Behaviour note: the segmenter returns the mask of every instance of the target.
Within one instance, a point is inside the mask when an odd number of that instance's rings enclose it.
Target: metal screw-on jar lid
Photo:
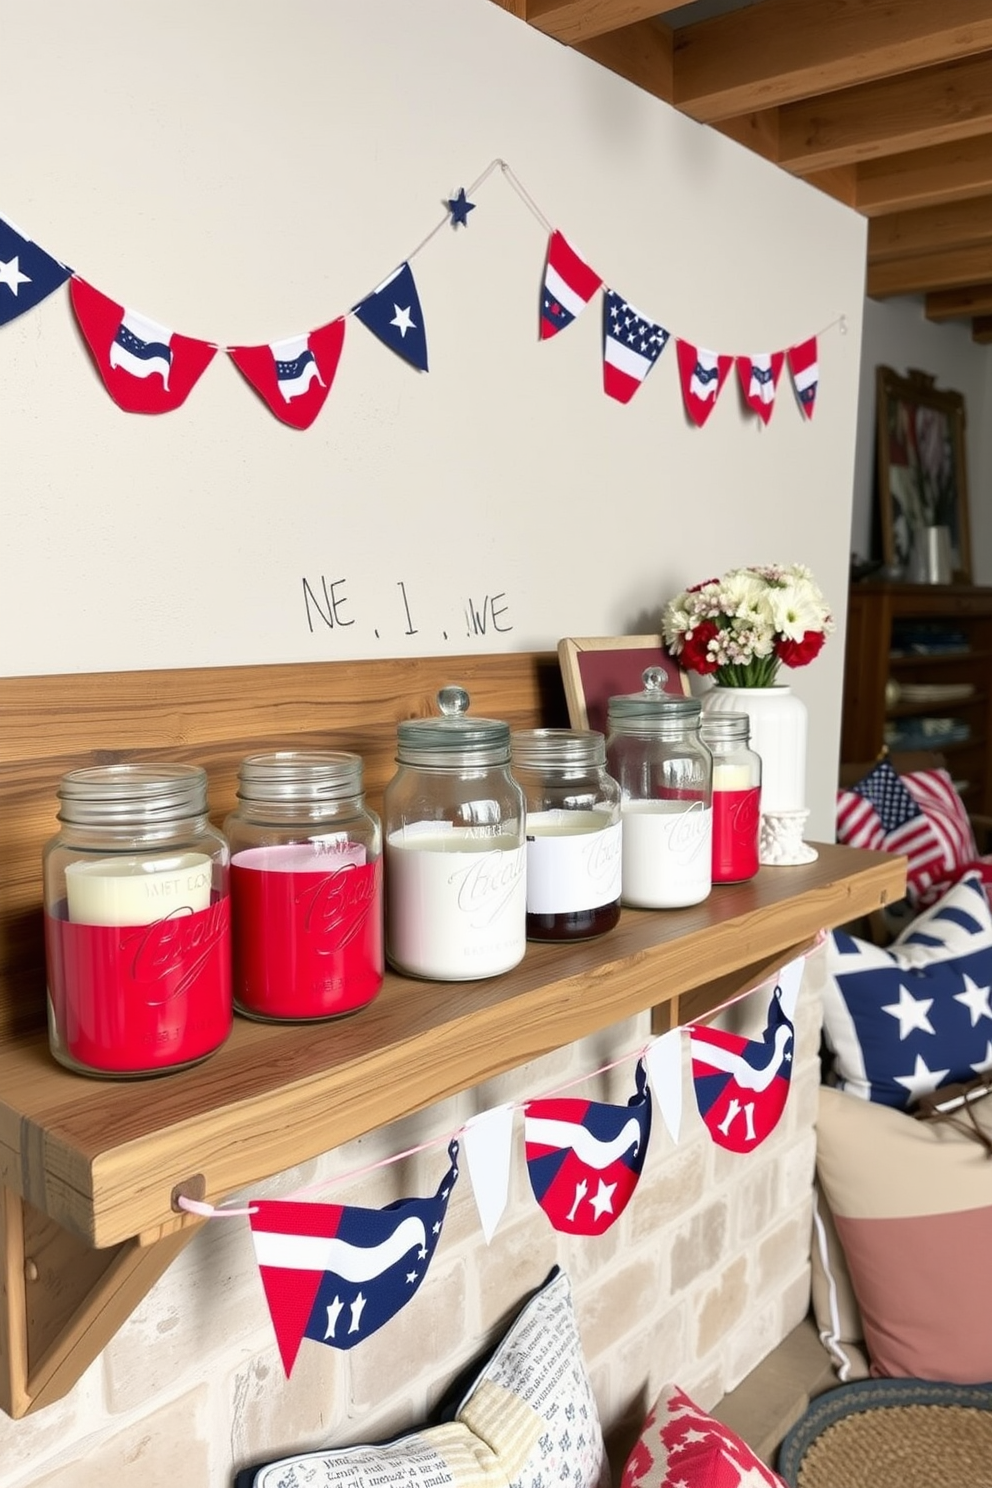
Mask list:
[[[352,752],[323,750],[299,750],[254,754],[243,759],[239,771],[238,798],[245,800],[277,802],[338,800],[361,795],[363,764],[361,757]]]
[[[441,716],[400,721],[397,728],[397,762],[431,767],[456,768],[464,765],[479,766],[506,764],[510,757],[510,729],[506,722],[484,718],[466,717],[470,699],[466,690],[450,685],[438,691],[437,702]]]
[[[611,697],[608,702],[608,721],[611,728],[616,724],[622,727],[634,724],[640,729],[652,731],[673,725],[680,727],[695,726],[701,711],[699,699],[666,693],[664,689],[668,674],[661,666],[650,666],[643,673],[644,688],[641,692]]]
[[[159,823],[169,823],[204,814],[207,809],[207,776],[203,767],[177,763],[124,763],[73,770],[63,776],[57,792],[61,805],[57,818],[62,822],[97,826],[153,826]]]
[[[511,755],[514,768],[560,768],[603,767],[606,762],[606,743],[604,734],[591,730],[573,730],[562,728],[540,728],[513,732],[511,736]]]
[[[722,743],[727,742],[748,742],[750,730],[750,716],[745,713],[729,713],[707,713],[702,715],[700,731],[704,742]]]

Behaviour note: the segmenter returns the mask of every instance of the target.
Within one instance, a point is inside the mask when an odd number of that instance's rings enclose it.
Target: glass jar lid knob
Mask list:
[[[646,693],[665,693],[669,673],[662,667],[654,665],[645,669],[642,675],[642,679]]]
[[[446,686],[437,693],[437,704],[441,714],[447,717],[459,717],[464,715],[468,710],[470,699],[468,692],[463,688],[456,686]]]

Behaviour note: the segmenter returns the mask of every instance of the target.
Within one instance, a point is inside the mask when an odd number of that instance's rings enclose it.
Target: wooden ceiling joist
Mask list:
[[[975,340],[992,341],[992,0],[722,0],[722,15],[707,0],[495,0],[503,8],[671,105],[869,217],[867,287],[870,296],[924,295],[930,319],[972,319]]]
[[[985,0],[951,0],[935,5],[932,0],[864,0],[854,5],[841,0],[767,0],[674,31],[675,73],[673,103],[699,121],[712,123],[736,115],[796,101],[973,55],[992,46],[992,11]]]

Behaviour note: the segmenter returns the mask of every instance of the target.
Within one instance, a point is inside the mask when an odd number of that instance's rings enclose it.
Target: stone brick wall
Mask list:
[[[209,1221],[67,1398],[18,1423],[0,1414],[0,1488],[223,1488],[239,1466],[292,1449],[386,1437],[419,1422],[464,1363],[497,1339],[523,1297],[558,1263],[572,1276],[585,1351],[613,1461],[619,1464],[662,1383],[675,1379],[705,1408],[737,1385],[807,1314],[809,1296],[809,1240],[817,1091],[822,951],[808,961],[797,1016],[797,1053],[787,1110],[774,1134],[752,1154],[740,1157],[713,1146],[696,1112],[685,1064],[682,1137],[676,1146],[656,1118],[643,1177],[625,1214],[602,1238],[576,1239],[556,1234],[529,1194],[519,1115],[509,1205],[489,1247],[482,1234],[466,1173],[454,1193],[439,1249],[423,1287],[391,1324],[349,1354],[304,1341],[290,1382],[284,1378],[259,1281],[246,1220]],[[495,1105],[539,1096],[644,1045],[650,1035],[647,1015],[580,1042],[295,1169],[241,1197],[283,1196],[453,1133],[468,1117]],[[447,1161],[443,1144],[328,1190],[322,1197],[379,1207],[401,1196],[434,1191]],[[624,1103],[634,1087],[632,1059],[573,1092]],[[724,1014],[730,1026],[757,1037],[768,998],[757,995]]]

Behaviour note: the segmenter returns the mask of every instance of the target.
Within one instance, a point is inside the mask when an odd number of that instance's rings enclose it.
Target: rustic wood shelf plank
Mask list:
[[[349,1020],[314,1026],[272,1026],[237,1018],[229,1043],[198,1068],[152,1080],[118,1083],[78,1077],[54,1065],[41,1032],[0,1049],[0,1169],[4,1183],[64,1227],[96,1246],[107,1246],[174,1222],[172,1188],[201,1173],[212,1201],[591,1033],[793,947],[825,926],[846,922],[902,896],[903,859],[821,845],[817,862],[799,867],[763,869],[751,883],[716,889],[703,904],[679,911],[624,911],[619,927],[606,938],[571,947],[531,945],[521,966],[508,974],[476,983],[430,983],[389,975],[377,1001]]]

